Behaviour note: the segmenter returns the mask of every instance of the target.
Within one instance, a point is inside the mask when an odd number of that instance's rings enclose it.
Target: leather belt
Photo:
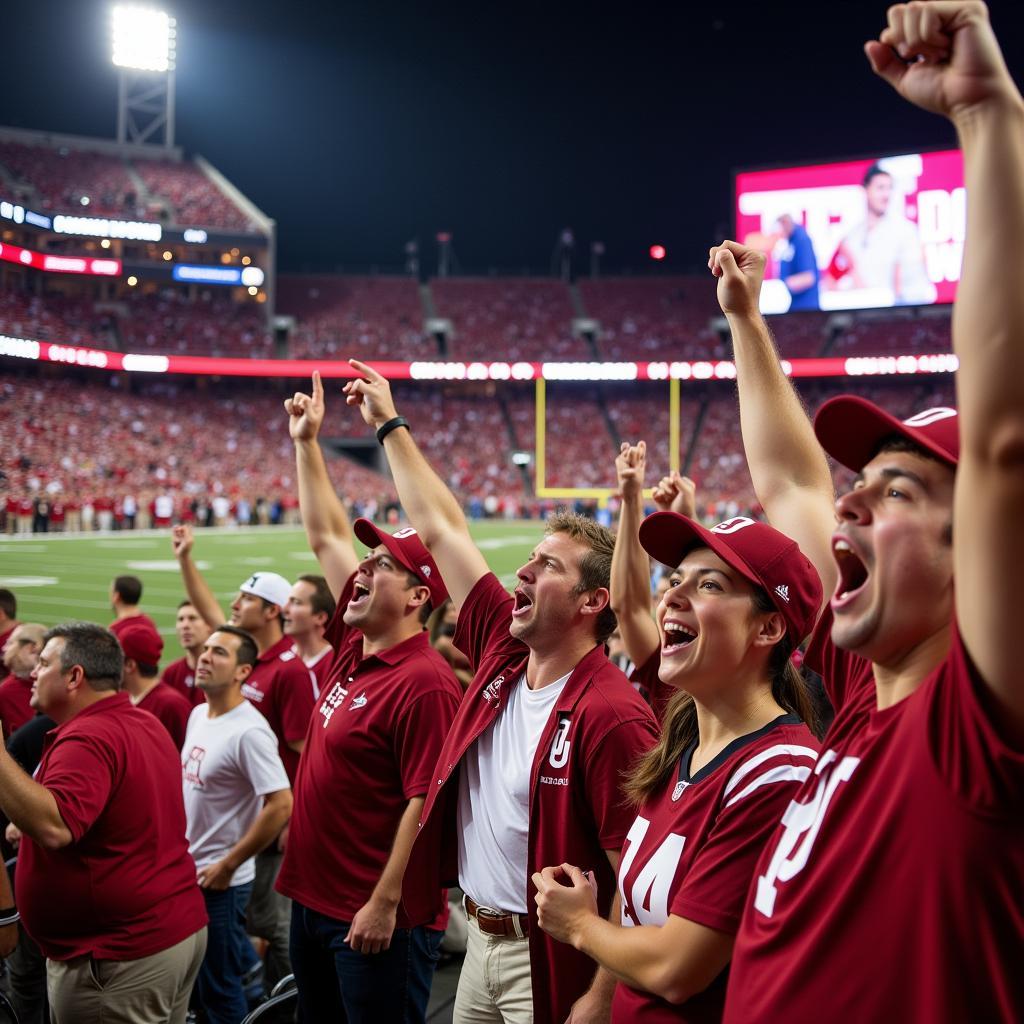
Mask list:
[[[481,931],[487,935],[521,938],[527,937],[529,928],[529,915],[499,911],[480,906],[467,895],[464,898],[465,907],[468,915],[476,920]]]

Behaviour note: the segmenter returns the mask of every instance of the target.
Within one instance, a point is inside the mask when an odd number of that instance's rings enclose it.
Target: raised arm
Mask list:
[[[741,430],[746,458],[756,494],[772,525],[795,540],[816,568],[822,581],[825,601],[831,596],[837,578],[829,542],[835,526],[834,489],[828,464],[803,405],[783,371],[771,334],[759,310],[758,302],[766,257],[758,251],[728,240],[710,250],[709,266],[718,280],[718,300],[731,328],[737,374]]]
[[[313,371],[311,395],[297,392],[284,403],[289,419],[289,432],[295,446],[299,503],[307,538],[335,599],[339,597],[347,581],[356,570],[358,563],[348,516],[331,483],[318,439],[325,412],[324,391],[319,371]]]
[[[646,463],[646,443],[641,440],[635,446],[624,442],[615,461],[616,474],[622,503],[610,574],[610,599],[626,653],[636,666],[642,665],[659,647],[658,629],[652,617],[649,558],[639,541],[638,532],[643,516],[643,492]]]
[[[410,522],[434,557],[454,604],[460,607],[474,586],[490,569],[471,538],[463,512],[456,499],[431,467],[415,443],[410,429],[399,427],[386,434],[384,445],[401,503]],[[367,365],[354,359],[349,361],[360,377],[344,385],[347,402],[358,407],[365,422],[376,430],[397,417],[388,381]],[[475,439],[466,439],[467,444],[475,443]]]
[[[215,628],[225,623],[227,619],[215,597],[192,558],[194,536],[190,526],[183,524],[172,527],[172,547],[179,566],[188,599],[211,628]]]
[[[960,361],[957,383],[961,443],[954,502],[954,568],[958,627],[974,662],[1024,742],[1024,678],[1020,670],[1016,634],[1024,607],[1019,583],[1024,567],[1024,535],[1017,526],[1024,503],[1024,292],[1015,258],[1024,234],[1024,103],[1006,67],[983,3],[974,2],[939,2],[893,6],[879,41],[865,44],[872,68],[909,102],[949,118],[956,126],[963,151],[967,200],[967,231],[964,266],[953,315],[953,344]]]

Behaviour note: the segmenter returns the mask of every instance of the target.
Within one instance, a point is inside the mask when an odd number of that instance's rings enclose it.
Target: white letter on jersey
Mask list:
[[[684,836],[669,834],[640,870],[633,884],[630,899],[621,889],[649,827],[650,821],[638,815],[627,836],[628,849],[620,867],[619,884],[621,899],[621,922],[624,927],[639,925],[664,925],[668,917],[668,895],[686,841]]]
[[[772,916],[778,890],[775,883],[789,881],[805,867],[829,805],[840,784],[850,779],[861,759],[853,757],[845,757],[831,770],[827,770],[839,756],[832,749],[819,756],[815,772],[820,778],[813,796],[807,803],[791,802],[783,815],[782,823],[785,828],[766,873],[758,878],[755,899],[755,909],[768,918]]]
[[[566,739],[571,723],[570,718],[562,718],[559,722],[558,729],[552,743],[550,752],[549,763],[552,768],[562,768],[567,764],[571,744]]]

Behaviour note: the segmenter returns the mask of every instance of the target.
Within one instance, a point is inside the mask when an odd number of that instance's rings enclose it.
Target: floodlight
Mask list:
[[[113,8],[113,39],[112,60],[115,66],[145,71],[167,72],[173,69],[175,53],[175,21],[165,12],[143,7],[118,5]]]

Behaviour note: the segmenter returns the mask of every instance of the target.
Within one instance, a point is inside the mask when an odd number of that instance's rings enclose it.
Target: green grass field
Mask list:
[[[69,619],[84,619],[107,625],[113,618],[109,602],[109,585],[116,575],[126,573],[138,576],[144,583],[143,609],[156,621],[162,633],[172,637],[176,606],[185,596],[167,530],[85,535],[31,535],[24,538],[0,537],[0,585],[13,590],[18,600],[18,619],[50,625]],[[290,579],[302,573],[319,571],[301,528],[259,527],[198,530],[193,555],[225,609],[236,594],[239,583],[257,569],[275,570]],[[507,585],[543,532],[541,522],[483,522],[472,524],[472,532],[494,571]],[[167,650],[169,659],[178,656],[172,643]]]

